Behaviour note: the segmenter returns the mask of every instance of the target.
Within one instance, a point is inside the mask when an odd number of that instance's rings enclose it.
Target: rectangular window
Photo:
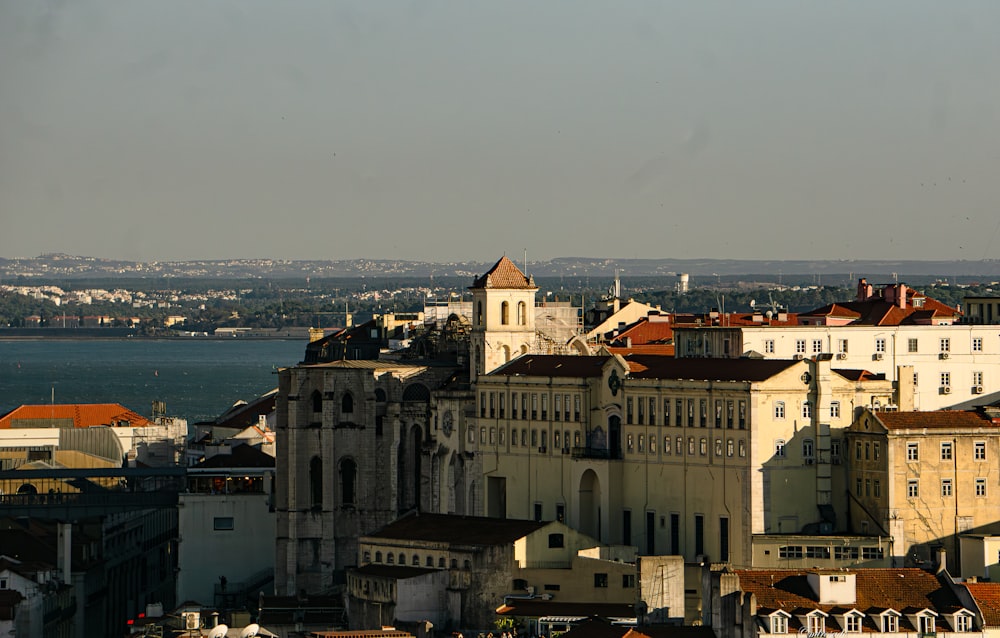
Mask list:
[[[766,354],[773,354],[775,351],[775,342],[772,338],[764,341],[764,350]]]
[[[880,480],[876,479],[873,485],[873,496],[876,498],[880,498],[881,494],[880,484]]]
[[[579,422],[581,421],[580,415],[581,411],[580,409],[581,403],[581,399],[579,395],[574,395],[574,421]]]
[[[974,444],[974,460],[979,461],[986,461],[986,441],[976,441]]]
[[[863,547],[862,550],[862,560],[880,560],[884,557],[884,552],[882,548],[878,547]]]
[[[638,436],[638,440],[637,453],[645,453],[645,435],[641,434]]]
[[[652,397],[648,398],[649,425],[656,425],[656,409],[657,399]]]
[[[663,402],[663,425],[668,426],[670,425],[671,405],[671,400],[666,398],[665,398]]]
[[[918,353],[918,338],[909,338],[907,343],[908,353]]]
[[[919,442],[907,442],[906,447],[906,461],[919,461]]]
[[[788,617],[779,614],[777,614],[771,617],[771,634],[786,634],[788,630]]]
[[[972,340],[972,352],[983,352],[983,339],[980,337],[974,337]]]
[[[489,408],[490,418],[496,418],[496,392],[489,392]]]
[[[699,403],[699,425],[703,428],[707,427],[708,417],[708,403],[706,399],[701,399]]]
[[[953,450],[951,442],[943,442],[940,444],[941,454],[941,460],[952,460],[953,456]]]
[[[645,424],[645,408],[644,410],[645,400],[642,398],[637,398],[637,423],[641,425]]]
[[[819,339],[814,339],[812,342],[812,351],[814,354],[818,354],[822,352],[823,348],[823,341]]]
[[[838,439],[832,439],[830,443],[831,447],[831,455],[832,459],[835,464],[839,463],[841,459],[841,441]]]
[[[880,457],[880,442],[876,441],[873,445],[874,453],[874,457],[873,455],[874,460],[878,461]]]
[[[775,440],[775,458],[785,458],[785,440],[781,439]]]
[[[608,573],[594,573],[594,588],[608,588]]]
[[[976,497],[985,497],[987,488],[986,479],[984,478],[975,478],[975,493]]]
[[[213,524],[213,529],[216,531],[230,531],[234,530],[234,517],[214,517]]]
[[[486,393],[484,392],[480,394],[480,414],[481,418],[486,418]]]
[[[720,517],[719,522],[719,557],[722,562],[728,562],[729,558],[729,517]]]
[[[695,554],[696,556],[704,554],[704,516],[696,513],[694,522],[695,536]]]
[[[805,556],[808,558],[829,559],[831,555],[830,546],[807,546],[805,549]]]
[[[677,512],[670,514],[670,539],[671,555],[680,555],[680,516]]]
[[[918,479],[907,479],[907,498],[919,498],[919,484]]]
[[[511,395],[511,418],[517,421],[518,417],[518,393],[514,392]]]
[[[688,427],[695,427],[695,399],[688,399],[687,404],[687,423]]]
[[[802,339],[800,340],[796,340],[795,347],[796,354],[806,354],[806,340]]]
[[[538,395],[532,392],[531,397],[531,419],[535,421],[538,417]]]
[[[746,401],[742,400],[739,403],[739,429],[742,430],[746,429],[747,425],[747,410]],[[730,408],[733,402],[729,402]]]
[[[940,378],[941,386],[946,387],[950,386],[950,372],[940,372]]]
[[[671,439],[669,435],[664,437],[663,446],[663,455],[671,455]]]
[[[939,351],[943,353],[950,352],[950,338],[941,338],[939,341]]]
[[[626,401],[626,424],[633,424],[633,398],[629,397]]]
[[[953,483],[951,478],[941,479],[941,497],[951,497],[953,492]]]
[[[549,394],[542,394],[541,399],[541,420],[547,420],[548,416],[548,404]]]
[[[632,521],[631,514],[631,510],[625,509],[622,514],[623,545],[631,545],[631,525]]]
[[[564,523],[565,517],[565,504],[560,503],[556,505],[556,520]]]
[[[683,422],[683,399],[675,399],[675,424],[677,427],[681,427]]]
[[[973,385],[977,386],[981,386],[983,383],[983,371],[973,371]]]
[[[859,557],[859,549],[856,547],[852,547],[834,546],[834,558],[837,560],[857,560]]]
[[[534,521],[538,522],[542,521],[543,517],[543,504],[535,502],[534,505]]]
[[[785,419],[785,403],[782,401],[777,401],[774,405],[774,419]]]
[[[838,352],[842,354],[847,354],[849,350],[848,349],[848,339],[840,339],[838,343]]]
[[[886,341],[884,338],[877,338],[875,341],[875,353],[885,353]]]
[[[841,410],[840,402],[836,401],[832,401],[830,405],[830,414],[831,418],[840,418],[840,414]]]
[[[779,558],[803,558],[803,551],[802,546],[783,546],[779,548]]]
[[[554,418],[557,422],[562,420],[562,409],[561,394],[554,394]]]
[[[714,427],[718,428],[723,428],[723,402],[720,400],[716,400],[715,405]]]
[[[635,574],[622,574],[622,587],[628,589],[635,587]]]

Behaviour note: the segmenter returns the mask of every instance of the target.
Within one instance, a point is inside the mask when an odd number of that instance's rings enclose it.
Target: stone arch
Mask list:
[[[597,539],[601,539],[601,513],[602,492],[599,478],[594,470],[588,468],[581,477],[579,487],[579,527],[580,531]]]
[[[430,393],[427,387],[421,383],[414,383],[407,386],[404,390],[402,398],[403,401],[424,402],[429,402],[430,398]]]
[[[374,392],[375,401],[378,403],[385,403],[387,400],[387,396],[385,390],[381,388],[376,388]]]
[[[504,300],[501,304],[501,325],[509,325],[510,319],[510,303]]]
[[[520,301],[517,305],[517,324],[521,326],[527,325],[527,305],[524,301]]]
[[[529,352],[529,348],[527,344],[522,344],[519,350],[519,354],[521,355],[525,355]]]
[[[570,350],[581,356],[586,356],[591,354],[589,348],[586,343],[586,341],[578,336],[574,336],[567,344]]]
[[[37,489],[34,485],[29,483],[25,483],[20,486],[17,490],[16,494],[29,495],[34,495],[38,493]]]
[[[322,400],[323,402],[322,395],[319,390],[315,390],[310,394],[310,399],[313,413],[321,413],[323,409]]]
[[[354,399],[352,394],[349,391],[344,393],[342,397],[341,404],[341,414],[352,414],[354,410]]]
[[[505,363],[511,361],[511,346],[504,344],[502,347],[503,359]]]

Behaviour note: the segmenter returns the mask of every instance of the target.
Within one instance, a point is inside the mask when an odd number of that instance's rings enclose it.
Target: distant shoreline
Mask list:
[[[305,341],[305,338],[285,335],[277,336],[257,335],[249,336],[222,336],[210,335],[188,336],[117,334],[112,335],[76,334],[68,334],[62,331],[58,334],[46,334],[42,332],[30,334],[7,334],[5,329],[0,329],[0,342],[7,341],[182,341],[186,342],[201,341]]]

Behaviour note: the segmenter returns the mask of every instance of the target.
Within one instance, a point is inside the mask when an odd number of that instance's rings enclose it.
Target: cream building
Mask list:
[[[637,546],[642,554],[679,554],[692,561],[703,555],[740,565],[751,564],[754,535],[801,533],[826,534],[847,530],[842,434],[863,405],[908,403],[906,383],[900,391],[889,381],[857,372],[831,370],[831,360],[677,359],[653,356],[556,356],[528,355],[478,379],[476,412],[465,434],[467,449],[477,452],[483,477],[483,513],[489,516],[561,521],[605,543]]]
[[[1000,456],[1000,421],[973,411],[902,412],[876,412],[866,409],[854,422],[847,433],[847,453],[849,460],[850,519],[853,532],[888,537],[895,565],[930,565],[935,547],[944,547],[953,563],[950,568],[955,571],[964,560],[957,538],[963,534],[995,534],[1000,532],[1000,473],[996,461]]]

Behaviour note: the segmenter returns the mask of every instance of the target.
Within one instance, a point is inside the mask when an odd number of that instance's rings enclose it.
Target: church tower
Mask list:
[[[535,293],[538,289],[532,278],[528,277],[507,257],[503,256],[488,272],[476,279],[470,289],[473,295],[472,328],[470,355],[470,380],[475,381],[478,375],[488,373],[514,358],[530,351],[535,341]]]

